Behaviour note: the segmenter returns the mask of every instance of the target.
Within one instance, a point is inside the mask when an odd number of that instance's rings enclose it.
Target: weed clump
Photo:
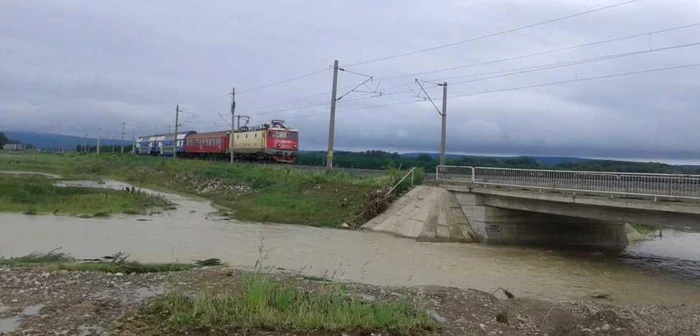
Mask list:
[[[70,271],[94,271],[110,273],[121,273],[125,274],[138,273],[153,273],[188,270],[198,266],[192,264],[172,263],[142,263],[135,261],[129,259],[129,255],[122,252],[119,252],[113,255],[104,258],[110,260],[106,262],[89,262],[75,263],[59,264],[57,268]]]
[[[11,258],[4,258],[0,257],[0,265],[11,266],[21,266],[43,264],[50,263],[54,263],[71,262],[75,260],[68,255],[62,252],[58,252],[59,248],[58,248],[45,253],[32,253],[24,256]]]
[[[368,334],[373,331],[388,331],[395,334],[409,335],[437,329],[437,323],[426,313],[417,309],[406,301],[384,302],[367,302],[350,297],[343,286],[328,284],[311,292],[303,290],[294,284],[277,279],[273,276],[258,272],[253,272],[242,276],[234,288],[220,292],[206,291],[196,296],[192,296],[179,293],[170,293],[158,298],[141,310],[139,315],[147,319],[157,317],[164,328],[176,333],[184,333],[197,330],[212,330],[220,332],[251,331],[257,330],[301,332],[321,332],[334,333],[346,331],[359,331]]]

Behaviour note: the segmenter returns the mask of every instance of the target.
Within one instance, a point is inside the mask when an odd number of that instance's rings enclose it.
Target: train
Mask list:
[[[269,123],[253,127],[245,126],[240,127],[233,132],[233,147],[236,158],[240,160],[259,161],[282,163],[295,163],[299,149],[299,131],[286,126],[283,120],[273,120]],[[200,133],[195,131],[180,132],[176,134],[158,134],[138,137],[135,144],[135,153],[140,155],[163,156],[172,157],[175,153],[178,157],[189,158],[223,159],[230,157],[231,139],[231,130],[207,132]]]

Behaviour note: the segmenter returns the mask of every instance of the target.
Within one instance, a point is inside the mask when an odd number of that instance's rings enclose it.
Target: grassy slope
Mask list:
[[[134,194],[114,190],[71,187],[54,187],[54,180],[39,176],[16,176],[4,174],[0,174],[0,212],[23,212],[29,214],[45,214],[49,213],[73,215],[102,216],[117,213],[142,213],[146,210],[153,207],[164,207],[169,204],[165,199],[144,194]]]
[[[196,160],[175,160],[162,158],[104,155],[97,157],[93,155],[76,155],[38,154],[8,155],[0,155],[0,170],[30,170],[85,177],[111,177],[142,185],[198,195],[212,199],[218,204],[234,210],[233,218],[242,220],[313,225],[334,227],[352,218],[362,210],[362,203],[367,193],[385,186],[392,180],[393,176],[363,177],[334,172],[329,174],[297,170],[282,166],[267,166],[240,163],[232,166],[225,163]],[[206,188],[201,187],[212,181],[223,184],[225,188]]]

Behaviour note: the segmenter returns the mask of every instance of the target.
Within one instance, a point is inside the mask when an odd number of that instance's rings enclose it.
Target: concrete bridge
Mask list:
[[[658,228],[670,228],[700,231],[700,176],[687,175],[538,170],[472,167],[440,166],[435,173],[438,186],[408,194],[389,209],[387,213],[366,224],[365,228],[390,232],[423,240],[456,241],[477,241],[489,244],[542,245],[569,245],[599,247],[617,249],[627,246],[626,223],[645,225]]]

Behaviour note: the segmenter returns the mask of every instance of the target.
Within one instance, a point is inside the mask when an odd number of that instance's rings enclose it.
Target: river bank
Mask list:
[[[155,327],[155,335],[174,326],[149,324],[149,316],[134,316],[133,312],[170,288],[195,290],[202,287],[235,286],[238,278],[261,261],[285,281],[303,281],[295,287],[315,289],[323,278],[347,285],[364,299],[377,301],[399,297],[417,303],[441,324],[441,329],[425,332],[462,335],[467,331],[484,334],[557,334],[557,329],[580,334],[604,333],[617,335],[670,334],[686,335],[697,326],[697,307],[700,302],[700,270],[697,250],[700,234],[668,233],[661,239],[636,242],[623,255],[586,251],[569,251],[467,244],[441,244],[422,242],[369,232],[329,229],[305,226],[241,222],[220,214],[210,201],[175,194],[143,189],[145,193],[156,195],[176,204],[175,208],[151,215],[126,215],[86,219],[49,215],[0,214],[0,242],[2,257],[15,257],[57,248],[82,260],[127,251],[133,259],[148,263],[174,263],[218,257],[232,267],[225,272],[235,275],[222,277],[220,268],[198,269],[184,272],[136,275],[54,271],[38,268],[3,268],[2,285],[7,284],[0,297],[0,319],[2,324],[23,327],[24,320],[41,324],[54,305],[58,314],[87,307],[87,312],[75,317],[76,324],[66,330],[97,334],[110,330],[123,314],[132,313],[116,334],[142,334]],[[131,185],[116,181],[86,181],[61,181],[69,187],[125,189]],[[55,276],[57,293],[42,284]],[[504,316],[510,323],[498,322],[496,315],[510,308]],[[96,320],[85,325],[79,316],[94,316]],[[506,288],[516,299],[507,299],[498,288]],[[37,301],[32,298],[46,298],[46,302]],[[500,300],[490,297],[494,291]],[[71,290],[76,296],[65,296]],[[104,294],[105,287],[113,291]]]
[[[193,298],[208,291],[219,291],[236,287],[246,272],[220,267],[209,267],[180,272],[141,274],[112,274],[93,272],[48,271],[41,267],[26,268],[0,268],[0,331],[13,335],[75,334],[88,335],[116,334],[123,335],[162,334],[231,334],[292,335],[309,333],[269,326],[265,329],[238,330],[223,324],[206,331],[184,327],[177,330],[167,321],[173,317],[162,311],[156,312],[152,304],[168,293],[183,293]],[[588,302],[550,302],[520,297],[508,298],[499,290],[495,294],[476,290],[434,286],[402,287],[386,287],[353,283],[343,283],[345,299],[367,304],[404,301],[419,309],[432,319],[430,328],[413,330],[405,334],[449,335],[696,335],[700,327],[700,304],[661,306],[650,305],[630,306],[617,306]],[[275,280],[309,292],[326,291],[330,283],[316,278],[309,278],[293,273],[278,273],[273,276]],[[362,335],[374,332],[384,335],[401,333],[395,330],[368,329],[331,332],[316,331],[313,335]]]
[[[605,294],[602,301],[617,304],[667,304],[700,302],[700,260],[693,260],[693,249],[685,255],[663,258],[644,256],[645,242],[634,245],[636,252],[630,256],[581,251],[568,251],[466,244],[439,244],[414,241],[371,232],[317,228],[305,226],[240,222],[219,214],[217,209],[208,201],[175,194],[143,189],[144,193],[153,194],[175,204],[175,208],[151,215],[127,215],[87,219],[48,215],[0,214],[0,241],[2,256],[14,257],[57,249],[80,259],[89,259],[125,250],[136,260],[151,263],[169,263],[204,259],[215,256],[237,268],[248,269],[258,261],[260,246],[265,250],[265,264],[315,277],[333,276],[348,281],[387,286],[407,286],[436,285],[492,291],[500,287],[507,288],[520,297],[531,297],[559,301],[591,300],[601,293]],[[116,181],[63,181],[64,184],[81,187],[123,189],[132,185]],[[674,246],[696,247],[693,239]]]
[[[379,176],[354,175],[336,171],[302,171],[279,165],[265,165],[242,163],[231,165],[223,162],[123,155],[40,154],[36,153],[10,154],[0,154],[0,170],[13,171],[35,171],[61,175],[68,179],[83,180],[113,179],[127,182],[142,187],[169,191],[206,198],[218,205],[231,210],[226,215],[238,220],[330,227],[337,227],[346,222],[350,222],[364,211],[364,203],[369,195],[392,184],[399,179],[402,173],[395,169]],[[400,191],[410,187],[410,180],[398,187]],[[422,171],[415,176],[418,184],[422,178]]]

